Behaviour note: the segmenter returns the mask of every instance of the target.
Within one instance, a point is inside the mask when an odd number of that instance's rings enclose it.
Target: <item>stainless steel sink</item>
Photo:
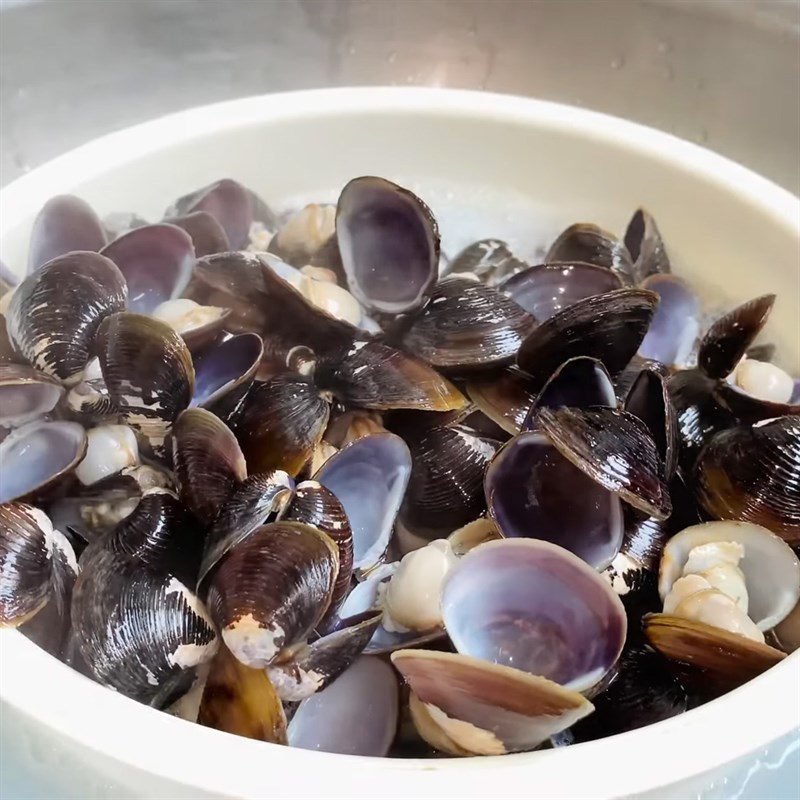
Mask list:
[[[0,0],[0,133],[2,137],[0,180],[3,184],[45,160],[94,137],[167,112],[226,98],[288,89],[355,84],[418,84],[476,88],[537,96],[597,109],[646,123],[703,144],[748,165],[798,194],[800,185],[800,5],[795,2],[736,0],[641,0],[438,0]]]

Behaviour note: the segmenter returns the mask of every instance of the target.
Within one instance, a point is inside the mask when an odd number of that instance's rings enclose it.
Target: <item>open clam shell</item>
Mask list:
[[[489,513],[504,537],[542,539],[564,547],[597,569],[605,568],[619,552],[624,530],[622,508],[619,498],[584,473],[558,452],[549,440],[540,433],[522,433],[503,446],[488,466],[483,483]]]
[[[747,361],[742,361],[734,373],[725,380],[719,381],[714,390],[714,398],[741,421],[750,423],[782,416],[800,416],[800,381],[795,380],[792,392],[786,403],[755,396],[739,386],[735,380],[736,376]]]
[[[734,688],[761,674],[785,658],[786,654],[770,646],[701,622],[663,614],[651,614],[644,619],[644,632],[650,644],[660,653],[670,660],[699,669],[714,683],[723,688]]]
[[[744,546],[744,555],[738,566],[744,574],[748,597],[748,614],[762,631],[770,630],[787,616],[800,598],[800,562],[790,547],[780,538],[765,528],[748,522],[720,521],[691,526],[672,537],[666,544],[661,560],[659,574],[659,593],[663,601],[677,579],[681,577],[690,552],[694,547],[715,542],[736,542]]]
[[[139,227],[124,234],[103,248],[102,254],[114,262],[125,278],[128,288],[128,310],[135,313],[150,314],[161,303],[179,296],[188,283],[195,260],[195,253],[192,241],[188,233],[174,225],[161,223]]]
[[[497,374],[491,374],[484,376],[472,376],[465,386],[470,399],[481,412],[508,433],[515,435],[520,432],[530,407],[536,397],[533,381],[523,373],[511,368]]]
[[[244,665],[223,646],[212,661],[201,699],[197,721],[202,725],[247,738],[279,744],[286,744],[286,720],[280,699],[264,670],[256,669]]]
[[[545,258],[545,262],[584,262],[607,268],[623,276],[626,282],[632,282],[633,270],[633,261],[625,245],[613,234],[591,223],[576,223],[565,229],[552,244]]]
[[[454,369],[477,369],[512,363],[522,341],[535,326],[535,320],[516,303],[495,289],[469,279],[454,276],[442,280],[434,287],[425,305],[413,315],[410,325],[403,334],[401,345],[435,367]]]
[[[133,429],[125,425],[103,424],[87,430],[87,451],[74,473],[82,485],[89,486],[123,470],[138,466],[140,462],[137,440]]]
[[[585,298],[621,289],[624,285],[618,274],[602,266],[580,262],[563,262],[536,265],[518,272],[501,284],[500,289],[530,314],[540,324],[564,309]]]
[[[411,712],[419,734],[436,748],[455,755],[496,755],[533,749],[554,734],[570,726],[593,710],[592,704],[581,695],[542,677],[459,654],[420,650],[402,650],[392,654],[392,661],[412,689]]]
[[[447,538],[454,554],[460,557],[481,544],[504,538],[496,524],[492,519],[481,517],[453,531]]]
[[[219,626],[224,641],[233,654],[246,665],[261,668],[275,660],[284,649],[303,642],[322,618],[329,605],[338,571],[338,551],[333,541],[317,529],[295,522],[281,522],[263,525],[226,553],[209,579],[207,601],[212,617]]]
[[[60,195],[50,199],[42,208],[34,221],[28,257],[28,275],[53,259],[75,251],[91,251],[96,252],[102,249],[106,243],[106,235],[102,223],[91,207],[80,198],[70,195]]]
[[[699,456],[695,473],[697,484],[696,493],[700,505],[712,518],[740,520],[760,524],[790,542],[800,541],[800,417],[787,416],[754,424],[734,427],[716,434],[708,443]]]
[[[217,253],[227,252],[232,249],[226,233],[221,224],[209,213],[201,210],[188,213],[184,215],[165,218],[163,222],[179,227],[189,235],[192,241],[195,253],[198,258]]]
[[[436,280],[439,258],[439,234],[436,222],[429,208],[411,192],[382,178],[366,176],[353,179],[343,189],[338,199],[336,215],[336,235],[343,265],[351,292],[368,308],[389,313],[399,313],[418,307]]]
[[[107,258],[94,252],[72,252],[52,260],[30,275],[15,289],[6,315],[9,337],[15,346],[33,366],[69,385],[80,380],[84,367],[94,354],[95,336],[102,321],[110,314],[124,310],[127,297],[127,288],[122,272]]]
[[[657,448],[645,424],[628,412],[611,409],[599,409],[587,410],[568,408],[553,410],[545,408],[540,410],[537,418],[541,429],[564,457],[609,491],[617,493],[624,501],[657,519],[668,519],[672,509],[663,466]]]
[[[328,687],[301,703],[288,726],[288,741],[290,746],[326,752],[379,757],[386,755],[395,737],[398,723],[399,691],[397,679],[391,667],[380,659],[364,656],[359,659]]]
[[[775,301],[775,295],[767,294],[744,303],[716,320],[703,337],[698,354],[698,366],[708,376],[715,379],[722,379],[731,373],[765,325]]]
[[[2,466],[0,477],[0,503],[41,494],[68,475],[76,468],[86,453],[87,445],[86,431],[78,424],[71,422],[49,422],[34,420],[14,430],[0,442],[0,462]]]
[[[699,334],[701,309],[700,300],[688,284],[675,276],[657,274],[647,278],[640,286],[657,294],[659,298],[659,303],[648,331],[639,348],[639,355],[647,359],[655,360],[667,365],[682,365],[687,362],[693,350]]]
[[[52,411],[63,397],[65,388],[52,377],[29,366],[14,364],[0,364],[0,427],[13,428],[31,421]]]
[[[636,284],[640,283],[649,276],[657,274],[668,274],[671,270],[669,258],[659,230],[654,218],[647,210],[639,207],[633,215],[627,226],[624,236],[624,243],[633,261],[632,276]]]
[[[225,335],[223,329],[231,312],[230,309],[213,306],[202,306],[192,300],[185,298],[179,298],[162,302],[152,311],[151,316],[168,324],[180,334],[193,354],[200,352]]]
[[[626,616],[620,600],[596,571],[575,555],[556,545],[533,539],[508,539],[480,545],[463,556],[445,579],[441,602],[445,629],[459,653],[508,666],[547,678],[575,691],[585,691],[596,685],[612,667],[621,653],[626,634]]]
[[[497,239],[482,239],[467,246],[454,257],[447,266],[445,274],[470,273],[474,275],[483,282],[491,286],[495,286],[511,276],[527,268],[528,264],[515,257],[507,243]]]
[[[398,435],[383,433],[360,438],[331,457],[312,478],[333,493],[344,509],[352,531],[353,543],[353,569],[363,573],[374,567],[382,559],[390,540],[394,523],[409,481],[411,470],[411,456],[405,443]]]
[[[601,295],[588,297],[569,306],[548,319],[532,332],[522,344],[517,355],[517,365],[532,377],[540,388],[560,364],[576,356],[589,356],[602,362],[613,378],[624,369],[638,349],[645,335],[659,300],[654,293],[639,289],[621,289]]]

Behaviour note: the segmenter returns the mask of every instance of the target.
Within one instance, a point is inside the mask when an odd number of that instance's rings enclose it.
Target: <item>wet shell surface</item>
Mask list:
[[[656,274],[646,279],[640,286],[658,295],[659,303],[648,331],[639,348],[639,355],[647,359],[655,360],[667,365],[683,366],[688,361],[693,350],[700,331],[700,301],[692,289],[677,276]]]
[[[504,430],[512,435],[519,433],[536,395],[533,382],[529,377],[515,369],[509,369],[497,374],[491,373],[485,376],[472,376],[466,385],[466,391],[470,399],[478,409]]]
[[[593,224],[585,223],[578,223],[570,226],[562,232],[548,250],[545,260],[547,263],[558,262],[583,262],[607,268],[625,277],[626,280],[632,280],[633,272],[632,258],[625,245],[614,235]]]
[[[0,364],[0,427],[13,428],[31,421],[52,411],[64,395],[64,389],[57,380],[46,374],[26,365],[10,364]]]
[[[657,274],[666,274],[671,272],[670,261],[661,234],[653,216],[645,209],[639,208],[633,215],[626,229],[624,236],[624,243],[633,261],[633,268],[632,275],[635,282],[640,283],[649,276]]]

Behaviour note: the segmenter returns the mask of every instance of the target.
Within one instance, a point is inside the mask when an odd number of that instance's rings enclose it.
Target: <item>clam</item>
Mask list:
[[[339,569],[328,611],[328,615],[335,613],[342,601],[349,592],[353,565],[353,534],[344,507],[335,494],[316,481],[310,480],[298,484],[285,517],[286,521],[294,521],[313,526],[329,536],[337,546],[339,559]]]
[[[386,756],[395,737],[398,721],[399,691],[397,679],[391,667],[378,658],[362,656],[328,687],[305,700],[297,709],[288,727],[288,744],[293,747],[326,752],[368,756]]]
[[[387,313],[400,313],[418,307],[436,280],[439,258],[439,236],[437,224],[429,208],[411,192],[382,178],[360,177],[350,181],[340,193],[336,213],[336,236],[344,270],[352,293],[368,308]]]
[[[85,425],[101,423],[111,424],[121,420],[120,412],[113,403],[102,375],[98,357],[94,358],[87,365],[79,382],[70,388],[66,396],[66,407],[74,418]]]
[[[454,257],[447,267],[446,274],[468,273],[474,275],[484,282],[491,286],[497,285],[507,278],[527,268],[528,264],[515,257],[506,242],[496,239],[482,239],[467,246]]]
[[[191,356],[183,340],[170,326],[146,316],[122,312],[106,318],[98,331],[98,350],[103,377],[113,403],[120,411],[126,423],[141,433],[157,455],[163,453],[165,439],[175,418],[190,402],[193,394],[195,377]]]
[[[646,369],[659,374],[666,379],[670,377],[672,372],[669,368],[660,362],[643,358],[636,354],[631,360],[624,370],[615,377],[614,382],[615,389],[618,397],[622,400],[626,397],[633,383],[642,371]]]
[[[535,326],[533,318],[522,310],[519,305],[496,290],[483,284],[457,276],[452,276],[441,281],[434,287],[424,306],[412,316],[410,325],[403,334],[401,345],[435,367],[454,369],[477,369],[507,364],[513,361],[521,342]]]
[[[163,222],[173,225],[182,229],[190,236],[197,257],[231,251],[231,246],[227,235],[221,224],[209,213],[201,210],[188,213],[184,215],[165,218]]]
[[[639,208],[633,215],[627,226],[624,236],[624,243],[633,261],[633,278],[636,283],[640,283],[651,275],[670,273],[671,269],[668,255],[658,227],[652,215],[644,209]]]
[[[517,355],[518,366],[532,377],[540,388],[557,367],[574,356],[590,356],[602,362],[612,377],[621,372],[637,351],[649,325],[657,305],[657,296],[651,292],[639,289],[622,289],[586,298],[564,309],[548,319],[532,332],[522,344]]]
[[[515,274],[500,285],[500,289],[536,319],[540,324],[564,309],[585,298],[621,289],[624,285],[618,274],[602,266],[581,262],[560,262],[543,264],[530,267]]]
[[[471,376],[466,385],[466,391],[470,399],[479,410],[509,434],[514,435],[520,432],[531,405],[537,394],[529,377],[515,369],[511,368],[497,374]]]
[[[626,247],[617,237],[594,224],[586,223],[576,223],[565,229],[552,244],[545,258],[545,263],[560,262],[583,262],[607,268],[617,273],[627,282],[632,281],[634,268],[631,256]]]
[[[251,667],[265,667],[287,649],[303,642],[322,618],[330,603],[338,569],[338,552],[333,540],[313,527],[294,522],[280,522],[262,526],[228,551],[209,578],[207,601],[212,617],[220,628],[225,643],[238,660]]]
[[[108,259],[100,254],[87,252],[73,252],[54,259],[26,278],[13,293],[7,316],[8,333],[13,344],[33,366],[69,385],[79,381],[84,368],[94,353],[96,332],[106,316],[124,309],[127,296],[125,280],[118,268]]]
[[[339,409],[332,409],[332,413],[327,427],[323,435],[324,441],[338,449],[368,435],[387,432],[382,423],[381,415],[376,412],[361,410],[353,410],[339,411]]]
[[[655,444],[645,424],[628,412],[611,409],[584,410],[572,408],[553,410],[545,408],[540,410],[537,419],[541,428],[561,454],[587,475],[634,507],[657,519],[667,519],[672,511],[670,496],[665,482],[664,467]]]
[[[68,475],[77,467],[86,452],[87,438],[85,431],[79,424],[70,422],[48,422],[36,420],[16,429],[0,442],[0,462],[3,468],[0,478],[0,503],[41,494]]]
[[[479,436],[459,425],[434,427],[417,437],[409,438],[412,466],[410,479],[400,512],[400,520],[407,531],[424,540],[429,540],[449,534],[453,529],[474,519],[486,509],[482,490],[483,476],[487,465],[499,447],[499,442]]]
[[[738,426],[718,433],[712,437],[699,456],[696,469],[697,497],[701,506],[712,518],[740,520],[760,524],[790,542],[800,541],[800,417],[786,416],[753,424]]]
[[[0,364],[0,427],[12,428],[32,421],[53,411],[64,395],[64,389],[59,382],[52,377],[29,366],[13,364]]]
[[[564,458],[542,433],[522,433],[502,447],[489,465],[484,478],[484,491],[489,514],[504,537],[547,540],[566,548],[597,569],[606,567],[619,551],[623,534],[622,507],[619,498]]]
[[[320,441],[327,424],[330,406],[310,380],[294,373],[277,375],[266,382],[255,384],[248,394],[236,419],[235,432],[240,443],[250,470],[258,473],[280,468],[295,477],[311,457],[315,447]]]
[[[800,415],[800,383],[778,366],[748,355],[740,361],[732,373],[715,387],[714,396],[717,401],[743,422],[755,422],[760,420],[789,415],[796,416]]]
[[[49,200],[42,208],[34,221],[28,256],[28,274],[32,273],[53,259],[75,251],[100,251],[106,243],[106,235],[102,224],[93,210],[83,199],[70,195],[59,195]]]
[[[355,340],[341,350],[331,352],[317,363],[315,381],[319,387],[330,391],[348,405],[377,410],[406,409],[445,411],[464,408],[467,404],[466,399],[456,387],[420,359],[375,340]]]
[[[656,360],[667,365],[685,365],[693,352],[700,330],[700,300],[688,284],[675,276],[666,274],[655,274],[643,281],[641,287],[657,294],[659,298],[659,303],[648,331],[639,348],[639,355],[647,359]]]
[[[6,319],[3,313],[0,313],[0,365],[19,363],[26,363],[24,358],[17,352],[9,336]],[[0,306],[2,306],[7,297],[10,304],[11,292],[0,297]]]
[[[309,204],[290,215],[278,229],[270,244],[270,250],[288,263],[300,267],[310,263],[314,257],[335,236],[336,206],[328,204]]]
[[[202,725],[247,738],[279,744],[286,744],[286,720],[281,702],[265,671],[246,666],[239,661],[223,646],[212,661],[202,694],[197,720]]]
[[[210,345],[222,334],[222,330],[230,313],[229,309],[213,306],[202,306],[192,300],[184,298],[178,298],[160,303],[151,313],[153,317],[167,323],[180,334],[191,351],[196,352]]]
[[[388,546],[396,516],[407,487],[411,470],[411,457],[407,446],[400,437],[389,433],[369,435],[355,441],[330,458],[314,476],[314,480],[332,492],[343,508],[352,530],[353,546],[353,569],[364,573],[380,562]]]
[[[140,464],[138,445],[133,429],[124,425],[107,424],[95,427],[87,430],[87,447],[85,455],[75,470],[75,475],[83,486],[89,486],[98,482],[125,469],[135,467]]]
[[[567,728],[592,711],[594,707],[584,697],[547,679],[512,668],[457,654],[420,650],[401,650],[392,654],[392,661],[411,687],[411,714],[419,734],[436,749],[455,755],[496,755],[533,749],[554,734]]]
[[[483,544],[464,555],[446,577],[441,599],[444,624],[448,635],[459,653],[521,670],[553,681],[568,689],[583,693],[595,686],[614,665],[621,652],[626,633],[626,618],[621,602],[595,570],[568,551],[551,543],[530,539],[507,539]]]
[[[195,259],[195,253],[191,237],[182,229],[170,224],[160,223],[139,227],[124,234],[103,248],[102,254],[114,262],[125,278],[128,288],[128,310],[135,313],[150,314],[162,302],[179,297],[189,281]]]
[[[181,498],[188,509],[200,520],[209,520],[214,518],[237,484],[245,480],[247,473],[245,459],[233,434],[219,418],[207,410],[196,408],[184,410],[178,417],[172,429],[172,461]]]

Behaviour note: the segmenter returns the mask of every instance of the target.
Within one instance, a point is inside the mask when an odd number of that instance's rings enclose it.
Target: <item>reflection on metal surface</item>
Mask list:
[[[572,0],[568,3],[551,0],[417,0],[408,4],[383,0],[139,0],[135,3],[92,0],[3,0],[0,27],[0,131],[3,141],[0,182],[4,183],[45,160],[101,134],[172,111],[227,98],[291,89],[358,84],[430,85],[481,89],[535,96],[583,106],[630,118],[696,141],[744,163],[798,193],[800,189],[800,7],[795,3],[748,0]]]

